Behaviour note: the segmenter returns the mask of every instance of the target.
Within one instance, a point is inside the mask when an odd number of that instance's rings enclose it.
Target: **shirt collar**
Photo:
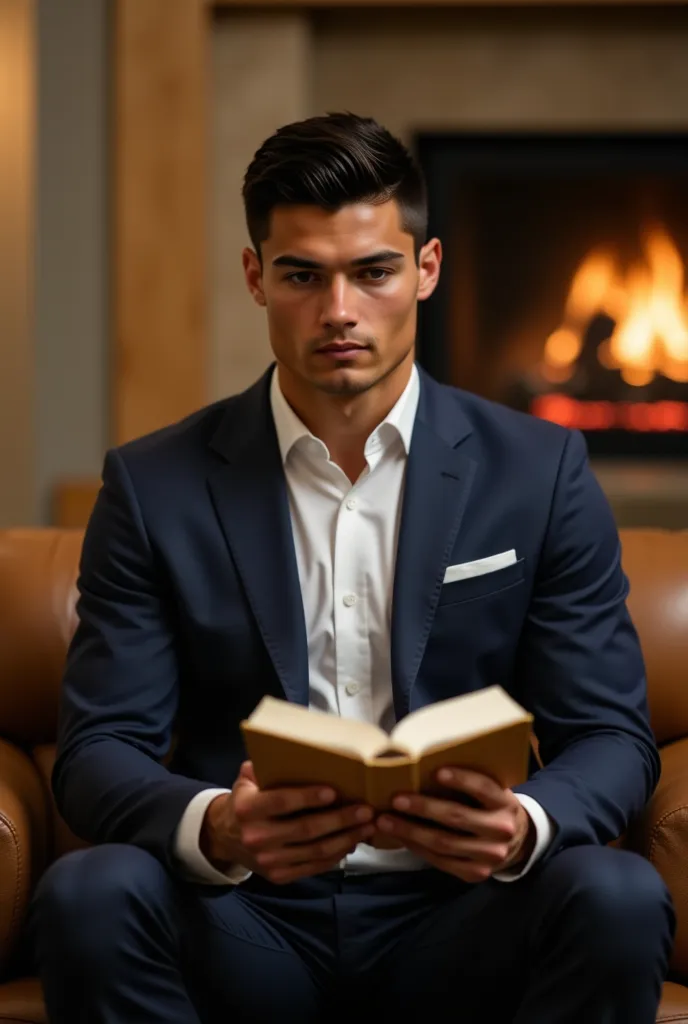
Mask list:
[[[373,430],[366,443],[366,454],[385,445],[387,436],[391,434],[400,438],[407,454],[410,450],[411,440],[418,405],[420,390],[419,375],[415,362],[408,383],[400,397],[383,421]],[[302,438],[308,438],[320,445],[323,443],[313,435],[299,418],[286,400],[279,385],[277,367],[274,367],[270,388],[270,403],[283,465],[292,449]]]

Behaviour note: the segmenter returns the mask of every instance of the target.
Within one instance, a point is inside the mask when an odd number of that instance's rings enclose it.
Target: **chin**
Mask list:
[[[319,389],[333,395],[355,395],[360,394],[370,389],[376,383],[378,378],[374,375],[364,372],[341,369],[329,374],[320,376],[314,381]]]
[[[365,393],[375,385],[376,381],[362,382],[357,382],[348,381],[344,382],[331,382],[321,387],[322,390],[334,396],[351,396],[351,397]]]
[[[328,382],[320,386],[320,390],[325,392],[334,396],[355,396],[366,392],[373,386],[374,382],[353,382],[347,381],[345,382]]]

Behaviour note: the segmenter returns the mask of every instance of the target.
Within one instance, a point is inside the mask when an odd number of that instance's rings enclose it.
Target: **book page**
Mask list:
[[[273,735],[315,746],[336,750],[365,759],[372,757],[385,750],[389,744],[389,739],[385,732],[372,724],[326,713],[267,696],[263,698],[246,722],[248,726]]]
[[[390,736],[390,742],[416,756],[434,748],[455,741],[461,741],[486,732],[491,732],[523,720],[528,720],[531,716],[498,685],[439,702],[413,712],[396,725]]]

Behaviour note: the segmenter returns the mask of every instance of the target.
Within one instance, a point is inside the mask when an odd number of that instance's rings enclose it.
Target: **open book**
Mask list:
[[[422,707],[401,720],[389,735],[372,724],[312,710],[267,696],[241,725],[247,750],[261,788],[305,784],[327,784],[335,788],[343,802],[364,801],[379,810],[390,809],[393,796],[400,792],[446,793],[435,779],[439,768],[455,765],[480,771],[494,778],[505,789],[525,781],[527,775],[532,717],[498,685]]]

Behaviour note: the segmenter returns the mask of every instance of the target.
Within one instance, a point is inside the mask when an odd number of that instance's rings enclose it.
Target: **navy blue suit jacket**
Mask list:
[[[87,530],[80,569],[79,626],[70,648],[62,692],[58,754],[52,782],[60,811],[74,832],[91,841],[139,844],[170,864],[175,830],[191,797],[208,786],[232,787],[244,754],[239,724],[265,693],[308,704],[307,645],[285,482],[270,409],[269,373],[248,391],[204,409],[181,423],[107,453],[101,490]],[[610,511],[588,464],[583,438],[578,434],[439,384],[422,372],[419,406],[409,454],[394,585],[391,643],[394,702],[398,717],[431,702],[498,683],[533,713],[543,764],[520,789],[537,799],[559,827],[551,852],[577,843],[605,843],[622,832],[631,815],[641,810],[657,782],[660,765],[648,720],[643,659],[626,607],[627,583],[621,568],[618,534]],[[443,585],[444,568],[516,548],[517,562],[496,572]],[[172,760],[164,766],[173,733],[177,736]]]

